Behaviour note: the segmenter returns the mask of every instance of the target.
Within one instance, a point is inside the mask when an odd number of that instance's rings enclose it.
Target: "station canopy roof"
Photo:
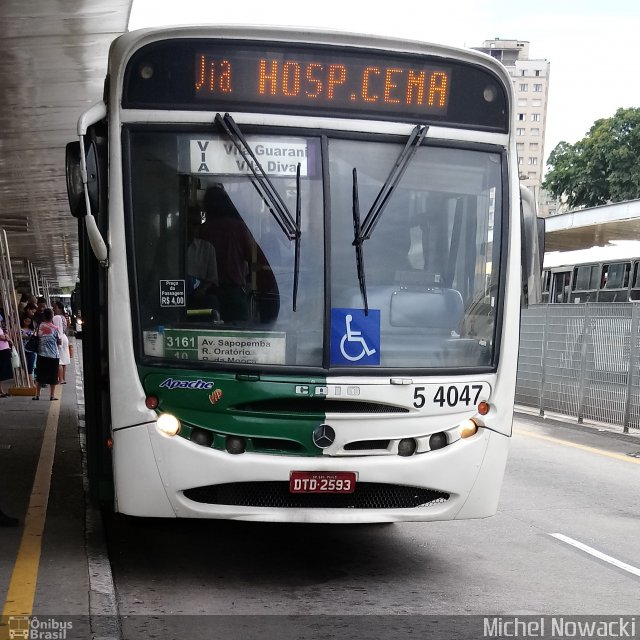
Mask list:
[[[569,212],[546,218],[545,247],[545,252],[584,250],[594,247],[604,247],[616,241],[640,240],[640,199]]]
[[[33,264],[51,284],[53,289],[74,287],[78,273],[78,256],[77,221],[70,215],[67,200],[64,162],[66,142],[77,139],[76,126],[80,113],[102,98],[110,42],[127,29],[132,0],[0,0],[0,226],[6,230],[16,286],[23,291],[28,285],[27,259]]]

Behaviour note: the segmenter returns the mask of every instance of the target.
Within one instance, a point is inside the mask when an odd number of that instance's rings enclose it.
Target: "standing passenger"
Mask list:
[[[61,340],[59,364],[58,384],[66,384],[66,367],[70,362],[69,342],[67,337],[68,325],[67,319],[63,304],[58,301],[53,304],[54,315],[53,322],[58,330],[59,335]]]
[[[25,355],[27,372],[29,378],[30,386],[32,387],[34,383],[33,378],[33,373],[35,364],[36,354],[35,352],[27,350],[27,345],[34,332],[34,324],[31,316],[26,314],[22,317],[21,324],[21,335],[23,343]]]
[[[29,303],[31,295],[27,293],[22,293],[21,296],[20,300],[18,304],[18,312],[20,319],[23,316],[26,305]]]
[[[50,385],[50,400],[53,401],[59,399],[54,396],[55,387],[58,382],[59,347],[62,343],[57,327],[52,322],[54,312],[50,309],[45,309],[43,313],[44,320],[38,327],[39,344],[38,349],[38,355],[36,367],[36,395],[31,399],[39,400],[40,391],[43,385]]]
[[[247,278],[252,260],[252,237],[244,221],[222,185],[208,188],[203,198],[203,207],[207,217],[200,230],[200,237],[208,241],[214,246],[217,260],[219,284],[218,293],[222,321],[243,321],[248,319],[249,311],[249,302],[247,288]]]
[[[37,300],[36,313],[35,311],[34,319],[36,326],[40,324],[44,319],[44,312],[46,308],[46,299],[43,297],[38,297]]]
[[[188,306],[194,308],[210,307],[218,310],[219,304],[215,294],[218,284],[218,274],[215,248],[209,241],[198,237],[198,232],[203,222],[200,209],[196,207],[189,207],[187,214],[187,296]]]

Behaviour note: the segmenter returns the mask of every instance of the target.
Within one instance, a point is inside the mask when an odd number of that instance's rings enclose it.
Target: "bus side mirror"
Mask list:
[[[67,192],[71,214],[75,218],[85,217],[87,213],[86,203],[81,175],[80,142],[76,141],[66,144],[65,160]],[[90,140],[85,143],[85,152],[87,171],[87,184],[91,209],[92,213],[97,214],[99,209],[100,177],[97,146],[95,140]]]
[[[526,187],[521,186],[521,246],[522,290],[522,309],[531,304],[539,304],[542,300],[542,290],[541,279],[544,256],[544,245],[545,219],[537,217],[536,204],[532,194]]]
[[[545,243],[546,223],[546,219],[541,217],[537,217],[537,226],[538,242],[539,262],[541,269],[544,263]]]

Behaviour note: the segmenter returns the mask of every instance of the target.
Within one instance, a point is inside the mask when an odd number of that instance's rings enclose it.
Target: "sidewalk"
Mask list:
[[[522,405],[516,405],[514,409],[514,420],[520,418],[531,420],[535,421],[540,424],[563,426],[570,428],[574,428],[586,433],[590,432],[607,433],[614,435],[618,435],[623,438],[640,439],[640,429],[635,429],[631,428],[625,433],[622,426],[601,422],[588,421],[578,422],[577,417],[551,412],[547,412],[541,417],[539,409]]]
[[[9,586],[27,602],[33,598],[32,612],[36,615],[62,615],[87,616],[89,609],[89,574],[85,540],[85,504],[79,432],[78,397],[76,369],[80,361],[77,353],[66,371],[67,384],[56,386],[55,392],[60,402],[49,402],[49,390],[44,388],[39,402],[34,402],[30,396],[12,396],[0,400],[0,506],[7,514],[20,518],[20,527],[0,527],[0,595],[3,613],[11,612],[12,602],[7,601]],[[29,501],[46,501],[47,495],[31,495],[41,454],[45,431],[55,427],[57,413],[57,431],[46,519],[42,535],[34,535],[37,526],[31,530],[28,547],[21,547]],[[25,571],[11,581],[18,556],[22,564],[37,573],[35,596],[29,594],[29,572]],[[6,630],[0,627],[0,639]],[[38,564],[38,546],[41,551]]]

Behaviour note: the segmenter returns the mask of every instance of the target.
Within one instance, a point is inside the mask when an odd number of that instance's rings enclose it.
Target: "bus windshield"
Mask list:
[[[376,198],[407,139],[275,135],[270,131],[246,134],[247,143],[288,211],[299,212],[299,255],[296,261],[296,242],[263,196],[246,159],[225,134],[130,126],[125,135],[125,165],[128,169],[132,270],[132,297],[137,303],[141,359],[147,364],[167,364],[178,359],[195,366],[267,366],[323,368],[363,366],[374,368],[423,369],[495,366],[495,334],[498,306],[502,196],[502,157],[498,151],[421,144],[412,158],[367,239],[362,242],[361,267],[366,284],[367,312],[359,280],[354,239],[354,168],[363,219]],[[296,304],[293,298],[297,278]]]

